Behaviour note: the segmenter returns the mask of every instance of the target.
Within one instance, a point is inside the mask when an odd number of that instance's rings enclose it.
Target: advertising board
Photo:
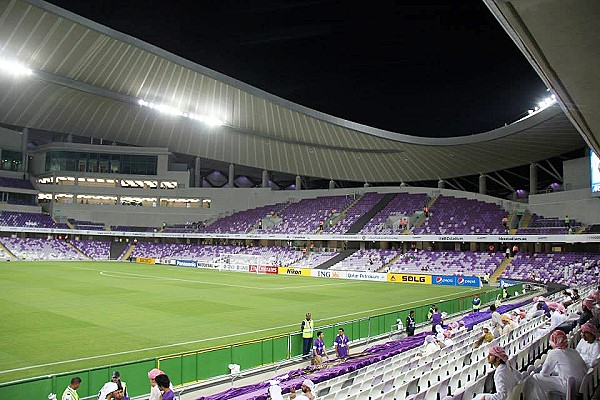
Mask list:
[[[415,274],[391,273],[387,273],[387,282],[402,283],[415,284],[432,285],[432,279],[431,275]]]
[[[311,269],[296,268],[288,267],[278,267],[278,274],[283,275],[307,276],[311,276]]]

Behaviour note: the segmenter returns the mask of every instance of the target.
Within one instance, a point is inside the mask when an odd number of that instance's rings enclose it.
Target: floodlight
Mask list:
[[[6,73],[9,73],[18,76],[29,75],[33,74],[33,71],[24,65],[17,62],[0,59],[0,70]]]

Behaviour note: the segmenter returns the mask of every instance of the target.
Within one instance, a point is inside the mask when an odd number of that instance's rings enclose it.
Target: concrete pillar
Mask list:
[[[405,187],[408,185],[404,182],[401,182],[400,185],[400,187]]]
[[[335,189],[335,182],[334,180],[330,180],[329,183],[329,189],[331,190]]]
[[[201,160],[199,156],[196,156],[195,160],[194,171],[194,187],[200,187],[201,185]]]
[[[532,195],[537,193],[537,170],[536,165],[537,164],[534,163],[530,164],[530,183],[529,194]]]
[[[269,179],[269,174],[267,170],[263,170],[262,173],[262,182],[261,187],[266,188],[268,187]]]
[[[29,127],[28,129],[27,127],[23,129],[21,137],[21,141],[22,163],[22,171],[24,175],[24,177],[27,177],[28,171],[28,161],[27,146],[29,134]]]
[[[439,189],[443,189],[444,187],[444,182],[441,178],[439,181],[438,179],[438,183],[437,186]]]
[[[234,166],[233,164],[229,164],[228,179],[228,186],[230,187],[234,187],[234,183],[235,173]]]
[[[297,190],[301,190],[301,186],[302,182],[301,183],[301,178],[298,174],[295,179],[295,189]]]
[[[486,176],[485,174],[481,174],[479,177],[479,193],[482,194],[486,194]]]
[[[72,134],[68,134],[67,139],[67,143],[72,143],[73,141],[73,136]]]

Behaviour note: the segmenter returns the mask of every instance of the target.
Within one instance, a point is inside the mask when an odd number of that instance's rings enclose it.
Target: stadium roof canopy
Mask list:
[[[565,113],[584,137],[589,147],[600,153],[600,81],[599,77],[600,59],[600,30],[598,26],[600,19],[600,2],[596,0],[535,0],[483,0],[547,85],[556,94]]]
[[[443,139],[418,137],[381,130],[334,117],[293,103],[179,57],[166,51],[98,24],[40,0],[0,0],[0,57],[24,63],[33,70],[33,75],[18,77],[0,73],[0,122],[8,125],[87,136],[139,146],[166,147],[175,152],[272,171],[337,180],[372,182],[404,182],[442,179],[496,171],[547,159],[586,146],[584,141],[569,119],[556,104],[515,123],[481,134]],[[166,105],[185,113],[224,121],[222,126],[213,126],[182,116],[171,115],[140,105],[140,100],[150,103]]]

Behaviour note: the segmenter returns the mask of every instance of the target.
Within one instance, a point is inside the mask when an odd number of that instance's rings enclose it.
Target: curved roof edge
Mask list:
[[[326,122],[369,135],[395,141],[418,145],[447,146],[481,143],[509,136],[529,128],[562,112],[559,106],[554,105],[529,117],[492,130],[472,135],[440,138],[422,137],[398,133],[347,120],[324,113],[282,98],[221,73],[203,66],[151,44],[103,25],[42,0],[24,0],[29,4],[77,23],[108,36],[157,55],[182,66],[225,83],[254,95],[258,96],[292,110]]]

